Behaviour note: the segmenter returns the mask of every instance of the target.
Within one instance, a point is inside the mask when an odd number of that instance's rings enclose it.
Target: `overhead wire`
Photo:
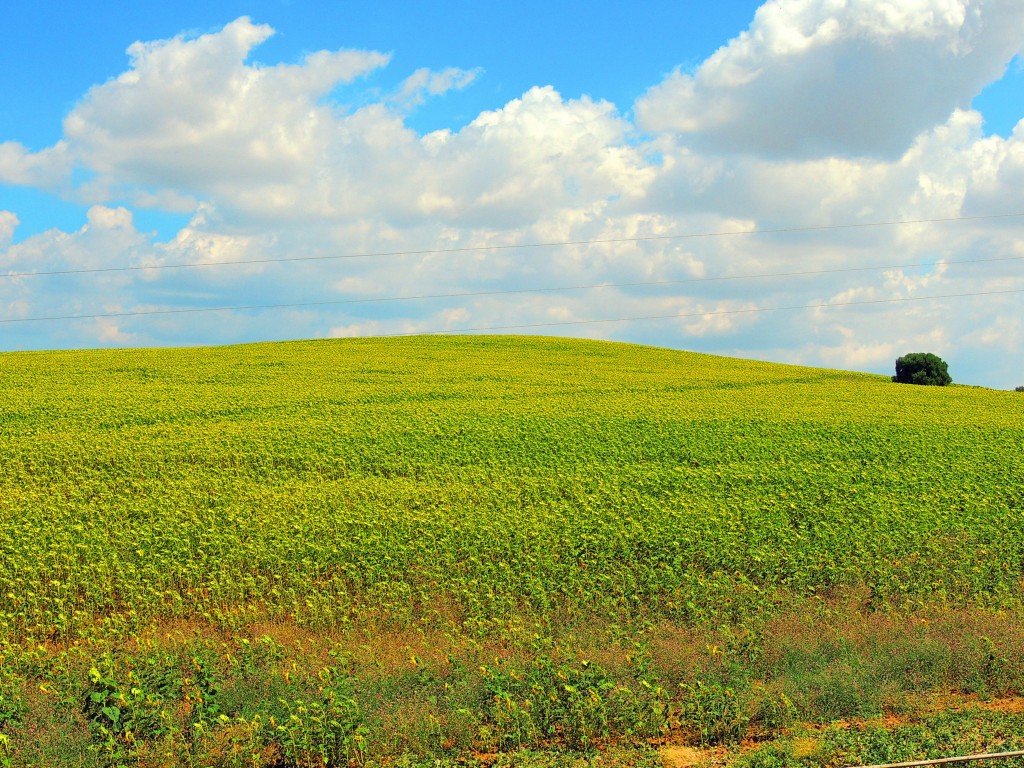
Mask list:
[[[558,321],[472,328],[450,329],[389,334],[391,336],[411,336],[468,333],[562,326],[672,319],[683,319],[730,315],[815,309],[925,301],[930,300],[998,295],[1005,294],[1024,293],[1024,289],[1008,289],[1002,290],[915,297],[908,297],[799,305],[778,307],[762,307],[707,311],[631,317]]]
[[[924,219],[882,221],[813,226],[671,234],[583,240],[574,240],[511,244],[499,244],[445,248],[336,254],[184,263],[140,265],[0,273],[0,278],[18,278],[143,271],[152,271],[301,262],[307,262],[386,257],[435,255],[475,252],[558,247],[602,245],[705,238],[798,233],[867,228],[1014,218],[1024,217],[1024,212]]]
[[[918,297],[909,297],[775,307],[765,307],[649,316],[549,322],[479,328],[451,329],[388,335],[430,335],[440,333],[455,333],[553,326],[636,321],[778,311],[878,304],[886,304],[917,301],[1024,293],[1024,289],[1006,289],[1002,290]],[[296,308],[336,305],[350,303],[350,299],[334,301],[306,302],[218,307],[193,307],[125,312],[116,312],[76,315],[0,319],[0,323],[10,323],[133,317],[138,316],[184,314],[209,312]]]
[[[964,265],[1023,260],[1024,256],[909,263],[904,264],[689,278],[684,279],[540,287],[416,295],[205,307],[189,307],[0,319],[0,324],[116,318],[162,315],[297,308],[536,293],[677,285],[721,281],[775,278],[927,267],[938,265]],[[772,234],[1007,218],[1024,216],[1022,212],[973,216],[782,228],[763,230],[745,230],[589,240],[482,246],[340,255],[295,257],[188,264],[144,265],[0,274],[0,277],[18,277],[136,271],[155,269],[181,269],[195,267],[280,263],[380,256],[399,256],[583,245],[761,234]],[[863,304],[881,304],[1021,292],[1015,290],[929,296],[778,307],[765,307],[680,314],[549,322],[413,333],[458,333],[600,323],[621,322],[848,306]]]
[[[106,319],[142,316],[234,311],[241,311],[400,302],[536,293],[551,293],[590,290],[664,286],[727,281],[779,278],[928,267],[941,265],[967,265],[1024,260],[1024,256],[981,259],[907,263],[903,264],[765,273],[687,278],[683,279],[539,287],[399,296],[341,299],[317,301],[202,307],[190,307],[84,314],[44,316],[0,319],[0,324],[89,319]]]

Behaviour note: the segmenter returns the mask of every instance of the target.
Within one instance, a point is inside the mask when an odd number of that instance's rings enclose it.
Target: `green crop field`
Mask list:
[[[658,763],[657,745],[725,746],[717,759],[768,767],[923,755],[955,745],[1007,749],[1024,743],[1024,726],[998,709],[970,709],[975,700],[1003,701],[1024,691],[1024,395],[965,387],[914,387],[878,376],[762,363],[612,343],[517,337],[430,337],[284,343],[193,349],[0,354],[0,766],[295,766],[580,761],[621,765]],[[901,717],[916,736],[863,740],[795,735],[798,729],[881,716]]]

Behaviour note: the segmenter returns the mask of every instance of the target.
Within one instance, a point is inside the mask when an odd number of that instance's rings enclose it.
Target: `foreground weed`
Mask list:
[[[350,697],[338,695],[335,691],[328,691],[322,700],[306,702],[299,700],[280,700],[279,704],[284,713],[283,719],[279,722],[271,718],[270,723],[275,739],[285,760],[297,766],[337,766],[362,763],[366,749],[366,730],[362,723],[362,715],[358,704]]]
[[[719,744],[739,741],[744,735],[751,716],[747,700],[736,693],[732,688],[698,680],[692,683],[683,684],[684,695],[682,707],[683,720],[697,730],[701,744]]]
[[[818,765],[859,765],[914,761],[1001,751],[1015,751],[1024,747],[1024,722],[1017,716],[988,711],[967,709],[926,716],[919,722],[894,726],[866,723],[852,727],[832,727],[816,732],[806,732],[784,737],[740,755],[735,763],[736,768],[794,768]],[[1001,766],[1020,768],[1024,760],[998,761]]]
[[[666,689],[642,679],[635,681],[636,689],[618,682],[600,665],[587,660],[559,661],[542,654],[521,666],[506,664],[483,669],[486,696],[485,719],[488,730],[502,747],[520,747],[557,739],[571,749],[590,749],[615,735],[645,737],[658,735],[666,730],[670,717],[670,698]]]

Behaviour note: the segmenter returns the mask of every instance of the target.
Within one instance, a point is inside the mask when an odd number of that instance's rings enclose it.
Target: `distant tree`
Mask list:
[[[951,383],[952,379],[948,372],[947,363],[932,353],[909,353],[897,359],[895,363],[896,369],[896,374],[893,378],[893,382],[922,385],[944,386]]]
[[[1024,393],[1024,385],[1023,385],[1015,388],[1015,391]]]

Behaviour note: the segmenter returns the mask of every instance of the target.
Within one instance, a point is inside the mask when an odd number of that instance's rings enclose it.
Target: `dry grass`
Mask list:
[[[658,751],[664,768],[694,768],[708,762],[708,757],[704,751],[692,747],[679,745],[664,746]]]

